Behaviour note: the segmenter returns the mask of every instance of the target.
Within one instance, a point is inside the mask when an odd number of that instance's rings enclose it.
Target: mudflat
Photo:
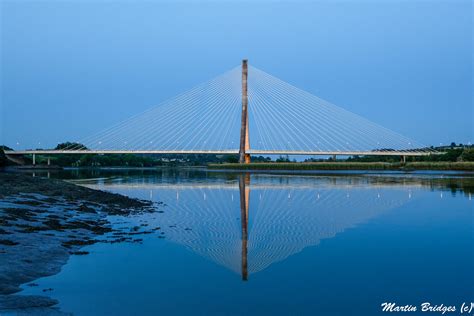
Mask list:
[[[153,212],[160,204],[84,187],[60,180],[40,178],[21,174],[0,172],[0,311],[17,310],[43,312],[58,302],[46,296],[29,296],[14,294],[20,291],[20,285],[38,286],[32,281],[42,277],[58,273],[71,255],[86,255],[87,251],[80,251],[83,246],[101,242],[140,242],[136,235],[153,232],[145,227],[135,227],[120,230],[114,229],[108,219],[109,215],[127,216],[141,212]],[[50,289],[43,289],[44,293]]]

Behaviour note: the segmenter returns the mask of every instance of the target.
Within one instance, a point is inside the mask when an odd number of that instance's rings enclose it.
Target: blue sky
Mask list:
[[[5,1],[1,1],[1,95],[0,142],[16,148],[51,147],[62,141],[80,139],[152,106],[238,65],[244,56],[253,65],[292,84],[393,130],[426,144],[473,141],[473,10],[471,1],[448,0],[444,1],[220,1],[211,2],[183,1]]]

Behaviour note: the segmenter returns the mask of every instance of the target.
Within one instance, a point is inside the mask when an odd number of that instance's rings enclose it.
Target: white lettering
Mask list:
[[[384,312],[416,312],[417,310],[416,306],[411,305],[407,305],[401,306],[395,304],[397,303],[389,302],[391,303],[385,302],[381,304],[383,313]]]
[[[455,306],[445,306],[444,304],[438,305],[432,305],[428,302],[426,302],[421,304],[422,309],[421,307],[422,312],[439,312],[443,314],[443,315],[447,312],[455,312],[456,310]]]

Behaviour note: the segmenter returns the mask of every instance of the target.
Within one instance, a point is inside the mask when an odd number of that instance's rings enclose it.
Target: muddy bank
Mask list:
[[[83,200],[89,205],[96,205],[100,204],[101,210],[109,214],[120,215],[127,215],[134,211],[143,211],[148,207],[152,206],[152,202],[128,198],[121,195],[87,188],[60,180],[54,179],[48,179],[19,174],[19,173],[0,173],[0,199],[6,197],[20,194],[37,193],[52,198],[51,202],[56,202],[55,198],[59,198],[69,202],[70,201],[75,202],[79,200]]]
[[[36,279],[58,273],[71,255],[87,255],[86,251],[80,250],[83,246],[101,242],[140,242],[139,234],[152,233],[153,227],[148,230],[143,227],[124,228],[120,230],[114,229],[108,219],[109,215],[127,216],[141,212],[155,212],[160,205],[107,192],[90,189],[63,181],[53,179],[35,178],[26,175],[9,173],[0,173],[0,311],[24,310],[45,311],[58,302],[45,296],[23,296],[19,294],[11,295],[20,291],[20,285],[38,286],[34,283]],[[45,295],[52,289],[43,289]]]

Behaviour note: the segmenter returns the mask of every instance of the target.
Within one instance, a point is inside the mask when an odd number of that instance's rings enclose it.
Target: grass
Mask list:
[[[373,162],[319,162],[305,163],[301,162],[299,163],[257,163],[241,164],[235,163],[213,164],[207,165],[211,169],[223,169],[246,170],[449,170],[470,171],[474,171],[474,162],[409,162],[405,164],[399,163]]]
[[[410,162],[405,165],[403,169],[424,170],[449,170],[470,171],[474,171],[474,162]]]

